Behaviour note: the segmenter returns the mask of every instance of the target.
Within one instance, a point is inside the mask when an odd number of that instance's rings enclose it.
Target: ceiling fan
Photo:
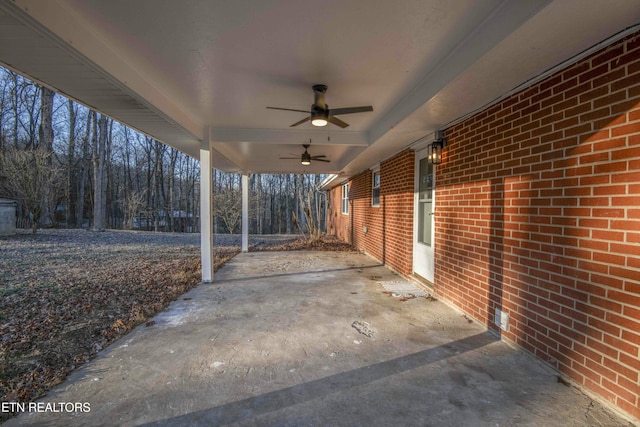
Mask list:
[[[327,90],[327,86],[323,84],[317,84],[312,86],[315,95],[314,102],[310,111],[294,109],[274,107],[265,107],[269,109],[300,112],[309,114],[309,116],[291,125],[290,127],[295,127],[310,120],[312,125],[321,127],[331,123],[345,129],[350,125],[334,116],[338,115],[349,114],[364,112],[369,112],[373,111],[373,106],[368,106],[350,107],[333,109],[329,109],[324,96]]]
[[[331,162],[324,158],[328,157],[325,155],[321,155],[311,156],[307,150],[310,146],[310,144],[304,144],[302,145],[305,149],[305,150],[300,157],[280,157],[280,159],[291,159],[300,160],[302,165],[310,165],[311,161]]]

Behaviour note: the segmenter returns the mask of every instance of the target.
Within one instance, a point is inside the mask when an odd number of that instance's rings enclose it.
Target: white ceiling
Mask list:
[[[214,147],[214,166],[227,171],[338,173],[349,175],[363,170],[574,55],[640,21],[640,0],[326,0],[322,2],[302,0],[0,0],[0,62],[21,72],[197,158],[201,144]],[[313,101],[312,84],[328,84],[326,99],[331,108],[372,105],[374,112],[339,116],[351,126],[343,130],[334,126],[315,128],[309,123],[291,129],[289,125],[305,117],[300,113],[265,109],[269,106],[308,110]],[[295,160],[279,160],[281,156],[299,155],[311,139],[311,155],[326,154],[332,163],[315,163],[306,168]]]

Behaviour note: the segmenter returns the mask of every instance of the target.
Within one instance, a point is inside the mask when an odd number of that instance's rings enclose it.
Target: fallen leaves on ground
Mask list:
[[[304,238],[297,238],[278,244],[263,244],[266,242],[260,242],[249,248],[249,252],[266,251],[282,251],[305,250],[332,251],[356,251],[351,245],[340,240],[333,236],[326,236],[326,235],[316,239]]]
[[[18,236],[0,241],[0,361],[0,402],[32,402],[64,379],[73,370],[92,358],[109,344],[166,307],[169,303],[200,283],[201,275],[199,245],[185,245],[183,241],[154,243],[147,235],[128,235],[116,233],[115,240],[120,237],[135,241],[137,236],[143,240],[143,244],[128,243],[116,247],[112,236],[95,236],[105,241],[91,245],[60,240],[67,234],[57,233],[48,238],[40,236],[34,238]],[[239,252],[238,248],[217,248],[215,269]],[[6,420],[10,414],[2,413],[0,422]]]

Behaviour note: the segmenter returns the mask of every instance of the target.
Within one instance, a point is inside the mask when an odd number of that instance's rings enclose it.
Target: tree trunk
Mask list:
[[[156,196],[154,209],[157,214],[157,217],[155,225],[155,231],[160,231],[161,223],[161,219],[164,218],[165,222],[164,230],[166,231],[166,223],[169,219],[167,216],[167,211],[166,207],[167,205],[166,194],[164,188],[164,157],[165,145],[154,139],[154,155],[155,159],[154,170],[154,183]]]
[[[39,142],[47,152],[53,152],[53,144],[54,134],[52,121],[53,113],[53,101],[55,93],[46,87],[41,87],[41,119],[39,129]]]
[[[287,173],[286,178],[286,184],[285,195],[286,199],[285,208],[286,226],[287,234],[292,234],[292,222],[291,191],[291,175]]]
[[[169,225],[168,231],[173,232],[175,231],[174,221],[174,217],[173,212],[175,208],[175,202],[174,198],[175,188],[175,171],[178,155],[178,151],[172,148],[170,150],[170,162],[169,166],[168,187],[168,192],[169,200],[168,207],[169,215],[168,217]],[[181,213],[178,208],[178,222],[181,221]]]
[[[147,215],[146,227],[147,231],[150,231],[150,220],[152,216],[153,202],[155,191],[152,179],[153,179],[152,158],[152,139],[148,137],[145,137],[145,148],[147,156],[147,173],[146,177],[147,181],[147,202],[146,211],[147,209],[146,217]]]
[[[262,174],[257,174],[256,178],[257,192],[257,205],[256,210],[257,220],[258,234],[263,234],[263,195],[262,178]]]
[[[72,228],[75,224],[75,197],[76,193],[75,189],[75,139],[76,113],[74,103],[72,100],[68,100],[69,126],[69,139],[67,149],[67,177],[66,200],[66,224],[67,228]]]
[[[191,198],[192,196],[192,232],[200,232],[202,228],[199,228],[200,221],[199,220],[200,204],[200,200],[199,193],[196,192],[196,184],[199,180],[198,176],[195,169],[197,168],[195,161],[192,165],[191,185],[192,193]]]
[[[106,152],[108,121],[107,116],[101,115],[98,121],[98,134],[93,149],[94,185],[94,225],[93,227],[95,231],[104,231],[105,225],[106,203],[105,167],[106,161]]]
[[[108,228],[116,228],[116,224],[112,220],[115,215],[114,214],[113,210],[115,203],[113,203],[112,191],[117,191],[117,182],[113,179],[114,171],[113,169],[114,163],[109,161],[111,158],[112,142],[113,120],[106,118],[106,129],[104,161],[103,181],[104,191],[104,198],[103,202],[104,206],[104,214],[105,226]]]
[[[90,156],[90,144],[92,117],[95,121],[95,113],[90,110],[88,110],[85,132],[83,139],[82,157],[80,171],[80,177],[78,185],[78,192],[76,212],[76,222],[77,226],[82,227],[84,216],[85,190],[86,190],[89,169],[88,164]]]
[[[53,100],[55,93],[48,88],[42,87],[41,91],[40,124],[38,129],[39,143],[39,147],[49,153],[53,152],[53,141],[54,137],[53,124]],[[54,213],[54,206],[57,201],[48,199],[53,192],[51,191],[46,191],[43,201],[43,210],[42,219],[47,224],[52,224],[55,222]],[[48,156],[49,166],[53,160],[53,156]]]
[[[159,207],[160,194],[159,189],[159,176],[158,169],[160,165],[160,159],[158,153],[158,142],[154,140],[153,143],[153,157],[154,159],[151,186],[152,190],[152,204],[154,223],[154,231],[159,231],[160,210]]]
[[[12,98],[12,108],[14,117],[13,124],[12,133],[14,143],[17,143],[19,139],[19,135],[18,131],[19,127],[19,119],[18,121],[19,113],[19,102],[18,79],[18,74],[13,72],[10,73],[13,85]]]

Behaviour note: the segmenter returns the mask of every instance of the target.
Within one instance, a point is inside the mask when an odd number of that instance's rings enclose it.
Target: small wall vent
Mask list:
[[[495,315],[494,322],[498,327],[506,332],[508,332],[509,328],[509,314],[499,309],[495,309]]]

